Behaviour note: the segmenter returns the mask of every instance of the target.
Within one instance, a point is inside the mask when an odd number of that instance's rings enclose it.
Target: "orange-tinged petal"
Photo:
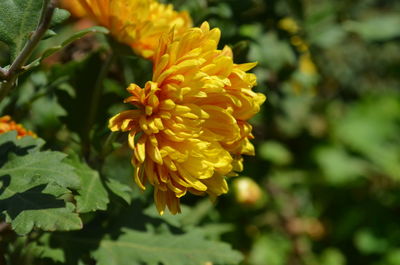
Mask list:
[[[146,141],[147,139],[143,134],[138,140],[134,147],[134,154],[136,158],[139,162],[139,163],[143,163],[145,161],[146,155]]]
[[[154,0],[62,0],[63,7],[68,9],[75,15],[81,17],[89,17],[95,22],[109,29],[111,35],[119,41],[130,46],[137,53],[145,58],[152,58],[155,53],[161,37],[164,33],[172,31],[176,35],[184,33],[192,24],[191,18],[186,11],[178,12],[174,10],[172,5],[166,5]]]

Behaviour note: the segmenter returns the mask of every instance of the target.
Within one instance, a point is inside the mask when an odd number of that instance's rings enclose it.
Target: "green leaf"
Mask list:
[[[400,142],[399,132],[400,108],[399,97],[395,95],[385,94],[366,97],[356,104],[348,105],[347,111],[344,116],[334,122],[334,135],[354,151],[358,152],[371,161],[371,165],[381,172],[386,174],[396,180],[400,180],[400,152],[398,146]]]
[[[26,241],[23,242],[24,246],[24,250],[27,249],[31,255],[31,256],[35,256],[36,260],[35,259],[36,264],[44,264],[39,261],[47,258],[45,264],[54,264],[49,262],[50,259],[56,264],[60,263],[65,264],[66,262],[64,250],[60,248],[56,248],[52,247],[51,236],[52,233],[44,233],[41,237],[27,245]]]
[[[329,183],[335,185],[340,185],[347,184],[358,179],[364,175],[366,171],[367,167],[367,163],[364,161],[348,154],[344,148],[340,147],[319,147],[315,152],[316,161],[317,161],[323,171],[324,175]]]
[[[64,90],[59,89],[56,92],[60,105],[65,109],[68,114],[66,117],[62,117],[62,121],[64,121],[68,128],[78,134],[84,146],[90,142],[91,138],[91,131],[97,126],[104,126],[107,122],[109,115],[107,112],[108,108],[102,104],[114,100],[119,100],[119,97],[113,94],[101,95],[98,101],[94,96],[95,92],[101,93],[104,91],[98,91],[98,86],[103,86],[99,84],[99,73],[103,67],[104,61],[100,52],[91,54],[88,58],[80,62],[73,62],[55,67],[53,67],[53,79],[64,78],[68,78],[69,83],[73,89],[73,93],[69,93]],[[89,116],[88,111],[89,107],[98,109]],[[88,115],[81,115],[84,113]]]
[[[215,206],[208,198],[201,200],[195,205],[190,207],[185,205],[181,205],[182,213],[178,215],[174,215],[168,212],[167,212],[162,215],[159,214],[157,210],[155,205],[153,204],[149,207],[143,211],[144,214],[152,218],[162,220],[170,225],[187,230],[197,226],[212,212]]]
[[[5,163],[0,170],[0,176],[4,177],[10,176],[11,180],[10,184],[0,196],[0,199],[4,199],[12,197],[15,193],[32,188],[34,184],[35,186],[52,182],[56,183],[63,187],[77,188],[79,185],[79,181],[72,168],[66,164],[61,162],[67,155],[58,152],[46,151],[44,152],[38,152],[27,154],[23,156],[12,154],[8,156],[8,162]]]
[[[75,197],[77,205],[77,211],[81,213],[91,212],[98,210],[106,210],[108,205],[109,201],[108,193],[103,184],[101,180],[98,172],[92,169],[87,165],[81,162],[79,162],[78,158],[73,158],[75,159],[69,161],[69,164],[75,168],[75,171],[81,180],[81,185],[78,191],[79,195]]]
[[[215,264],[238,264],[242,259],[241,255],[236,251],[232,250],[230,246],[224,243],[216,242],[204,239],[199,232],[191,232],[183,235],[163,234],[155,234],[126,229],[124,229],[122,235],[115,240],[108,238],[102,240],[98,249],[93,252],[93,256],[97,261],[98,265],[140,264],[154,264],[175,265],[194,265],[205,264],[208,262]]]
[[[7,44],[9,46],[11,53],[11,60],[13,60],[22,49],[28,39],[31,32],[35,30],[39,22],[43,1],[37,0],[1,0],[0,17],[0,40]]]
[[[117,196],[124,200],[127,203],[131,203],[133,197],[138,197],[135,195],[139,193],[137,192],[136,192],[128,185],[123,183],[116,179],[110,178],[108,178],[106,183],[107,187]]]
[[[16,139],[16,132],[8,132],[10,133],[0,134],[0,212],[6,216],[6,221],[11,223],[16,232],[20,234],[25,234],[30,232],[34,227],[49,231],[78,229],[82,227],[81,221],[78,215],[74,213],[75,207],[72,203],[66,202],[67,197],[71,196],[68,188],[79,188],[79,178],[75,173],[73,167],[63,162],[66,155],[59,152],[47,151],[39,151],[44,144],[43,140],[30,137],[25,137],[21,139]]]
[[[285,165],[289,164],[292,160],[292,156],[289,150],[284,146],[281,143],[273,141],[269,141],[262,143],[259,148],[259,154],[261,158],[270,161],[275,164],[280,165]]]
[[[30,63],[27,67],[28,68],[36,67],[37,66],[46,58],[61,50],[62,49],[73,42],[83,37],[88,34],[92,33],[96,33],[107,34],[109,33],[108,29],[105,28],[100,26],[92,26],[94,27],[87,28],[79,31],[70,36],[63,41],[58,45],[45,49],[41,56],[37,59]]]
[[[12,197],[5,200],[1,200],[2,207],[5,206],[6,214],[6,222],[11,223],[13,228],[18,234],[23,235],[28,233],[34,228],[38,228],[47,231],[52,231],[59,230],[63,231],[81,229],[82,227],[82,222],[77,213],[74,213],[75,207],[72,203],[66,202],[53,194],[60,191],[60,187],[53,184],[44,188],[45,185],[35,187],[21,193],[17,193]],[[0,208],[1,211],[5,209]]]
[[[384,41],[392,39],[400,36],[400,18],[398,14],[386,14],[368,18],[363,21],[349,21],[344,24],[344,28],[351,32],[357,33],[359,35],[363,38],[368,41]]]
[[[76,40],[77,40],[90,33],[95,33],[108,34],[109,32],[110,31],[106,28],[99,26],[92,26],[94,27],[87,28],[79,31],[74,34],[61,43],[61,46],[64,47],[69,44]]]
[[[278,71],[282,68],[286,66],[295,64],[295,55],[291,48],[289,44],[283,41],[279,40],[277,34],[271,32],[261,36],[257,39],[257,43],[251,43],[250,48],[249,57],[250,61],[259,61],[261,66],[265,66],[269,68],[274,71]],[[265,47],[270,47],[266,50]]]
[[[53,15],[51,25],[53,26],[59,24],[60,24],[66,20],[70,17],[70,12],[64,9],[56,8]]]
[[[387,239],[376,236],[373,232],[368,229],[362,229],[356,233],[354,238],[354,242],[359,251],[366,254],[370,254],[383,253],[388,249],[389,243]]]
[[[106,158],[103,167],[103,173],[106,178],[106,185],[114,194],[122,199],[129,204],[131,203],[133,199],[143,196],[143,194],[136,185],[133,180],[133,167],[130,162],[130,158],[129,153],[114,152]]]
[[[24,152],[29,153],[33,153],[41,149],[45,143],[42,139],[38,138],[34,138],[29,136],[17,140],[17,131],[11,131],[6,133],[0,134],[0,165],[4,165],[7,159],[7,157],[10,152],[17,153],[22,153]]]
[[[266,265],[264,264],[273,265],[288,264],[287,256],[290,251],[290,241],[286,238],[281,235],[274,233],[269,233],[271,234],[261,236],[258,240],[256,240],[253,247],[249,257],[250,264],[259,265]]]
[[[399,248],[395,248],[395,249],[388,251],[388,252],[385,257],[384,262],[381,264],[388,265],[396,265],[400,263],[400,250]]]
[[[14,194],[13,190],[19,192],[34,187],[31,185],[39,185],[53,182],[64,188],[78,188],[80,183],[78,176],[73,172],[74,168],[61,161],[66,157],[66,154],[52,151],[39,151],[45,142],[40,139],[35,139],[32,137],[24,137],[21,139],[16,139],[16,132],[8,132],[10,133],[0,134],[0,175],[3,179],[8,175],[12,180],[6,190],[0,194],[0,199],[4,199],[10,197]]]
[[[329,248],[324,250],[321,256],[321,260],[319,264],[330,265],[345,265],[346,263],[346,259],[344,255],[338,250],[334,248]]]

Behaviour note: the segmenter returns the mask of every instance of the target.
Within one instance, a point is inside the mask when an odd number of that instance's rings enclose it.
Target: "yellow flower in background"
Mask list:
[[[299,59],[299,68],[300,72],[311,76],[317,74],[317,69],[313,61],[312,60],[310,53],[305,53],[301,55]]]
[[[279,22],[278,26],[282,29],[292,34],[297,34],[300,30],[300,28],[297,23],[293,18],[289,17],[282,18]]]
[[[191,18],[187,12],[178,12],[174,10],[172,5],[166,5],[153,0],[67,0],[68,4],[63,5],[74,14],[80,14],[79,10],[84,9],[88,16],[92,18],[97,23],[109,29],[112,35],[119,41],[132,47],[134,51],[145,58],[151,58],[156,50],[160,38],[163,33],[173,30],[178,35],[183,32],[192,25]]]
[[[279,27],[291,34],[290,40],[291,44],[295,47],[299,54],[298,61],[298,65],[297,69],[291,77],[290,84],[295,92],[298,93],[306,91],[315,92],[319,77],[318,71],[316,66],[312,58],[312,55],[309,46],[305,40],[301,36],[301,29],[297,23],[293,18],[287,17],[279,20]]]
[[[66,9],[71,12],[72,15],[76,17],[82,17],[87,16],[87,14],[85,10],[79,2],[79,0],[61,0],[60,2],[60,6],[65,9]]]
[[[31,136],[36,137],[36,134],[31,131],[26,130],[22,125],[16,123],[12,120],[10,116],[7,115],[5,116],[0,117],[0,134],[15,130],[17,133],[17,138],[20,138],[26,136]]]
[[[256,75],[246,72],[255,66],[255,63],[234,64],[230,47],[226,47],[222,50],[217,49],[220,37],[219,29],[210,29],[206,22],[199,28],[191,28],[181,35],[167,34],[163,35],[154,57],[153,78],[141,88],[133,83],[127,90],[132,95],[124,101],[131,104],[133,109],[122,112],[110,119],[109,126],[111,130],[129,132],[128,141],[134,152],[132,163],[135,167],[134,180],[143,191],[147,182],[155,187],[154,196],[158,211],[162,214],[167,206],[172,214],[180,213],[179,198],[187,193],[202,194],[207,193],[213,197],[226,193],[228,189],[225,177],[235,175],[235,171],[243,170],[241,154],[254,155],[254,149],[249,140],[253,137],[251,133],[252,127],[247,121],[258,112],[266,97],[251,90],[256,83]]]

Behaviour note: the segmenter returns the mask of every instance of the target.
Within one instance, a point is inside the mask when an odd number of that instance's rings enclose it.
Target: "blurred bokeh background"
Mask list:
[[[268,98],[260,113],[253,121],[257,156],[246,158],[244,176],[231,181],[232,193],[219,199],[217,219],[234,227],[222,237],[246,254],[245,265],[345,265],[395,265],[400,264],[400,65],[400,2],[395,0],[256,0],[238,1],[234,0],[196,1],[175,0],[174,5],[189,10],[197,24],[204,20],[221,28],[223,43],[233,46],[237,62],[257,61],[258,91],[266,94]]]

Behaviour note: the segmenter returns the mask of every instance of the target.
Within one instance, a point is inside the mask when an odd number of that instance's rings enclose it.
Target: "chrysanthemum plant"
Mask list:
[[[168,264],[173,265],[238,264],[242,256],[226,244],[206,237],[219,232],[198,226],[214,206],[218,196],[228,192],[228,178],[239,175],[243,168],[243,155],[254,155],[252,128],[248,120],[256,114],[265,99],[264,95],[253,92],[257,77],[248,72],[255,63],[235,64],[231,48],[219,46],[221,31],[205,22],[198,27],[193,26],[189,14],[153,0],[69,0],[59,3],[54,0],[2,0],[0,7],[0,178],[0,264]],[[192,207],[182,207],[180,201],[184,196],[194,206],[193,194],[211,198]]]

